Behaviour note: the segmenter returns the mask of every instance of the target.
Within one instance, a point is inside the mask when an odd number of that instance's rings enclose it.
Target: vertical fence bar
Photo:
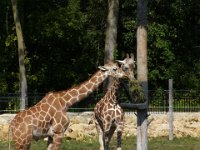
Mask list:
[[[173,112],[173,79],[169,79],[169,140],[173,140],[173,117],[174,119]]]

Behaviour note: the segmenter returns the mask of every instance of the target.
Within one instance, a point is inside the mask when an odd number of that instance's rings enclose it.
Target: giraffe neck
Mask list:
[[[114,80],[110,87],[107,91],[105,95],[105,97],[107,97],[108,98],[110,103],[117,103],[118,94],[119,84],[120,86],[120,81],[119,81],[115,79]]]
[[[78,86],[76,86],[73,88],[68,90],[64,95],[65,96],[62,96],[66,103],[66,106],[67,108],[72,106],[74,104],[80,101],[86,97],[100,86],[101,84],[108,76],[105,72],[103,72],[100,70],[98,71],[88,80],[84,82]]]

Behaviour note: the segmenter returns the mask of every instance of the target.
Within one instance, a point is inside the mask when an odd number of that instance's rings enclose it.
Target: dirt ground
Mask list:
[[[68,139],[72,139],[81,140],[85,138],[96,138],[97,133],[96,130],[94,123],[93,117],[93,113],[89,112],[86,112],[82,113],[67,113],[70,117],[71,121],[68,129],[65,134],[65,135]],[[176,137],[190,136],[193,137],[200,137],[200,113],[174,113],[174,121],[173,123],[174,127],[173,129],[175,138]],[[157,137],[168,136],[169,134],[169,114],[165,113],[166,114],[158,114],[154,113],[154,114],[151,113],[148,118],[148,137]],[[124,127],[123,136],[129,136],[136,135],[137,126],[136,119],[137,119],[135,114],[133,113],[126,113],[125,116],[125,122]],[[2,114],[4,115],[0,115],[0,140],[6,140],[8,136],[8,131],[10,122],[14,116],[13,114]]]

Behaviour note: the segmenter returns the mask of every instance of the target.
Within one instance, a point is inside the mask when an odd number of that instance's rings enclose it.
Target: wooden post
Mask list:
[[[169,79],[169,140],[173,140],[173,122],[174,118],[173,111],[173,79]]]
[[[146,28],[147,24],[147,0],[138,0],[137,5],[137,80],[141,82],[142,86],[144,92],[145,100],[148,101],[148,76],[147,57],[147,32]],[[148,149],[147,130],[147,108],[141,110],[137,110],[137,150],[146,150]]]
[[[137,31],[137,63],[138,67],[137,68],[137,78],[142,84],[143,92],[144,90],[145,100],[149,101],[148,100],[148,90],[147,71],[147,49],[146,47],[147,45],[145,40],[143,40],[147,38],[146,28],[145,30],[144,27],[139,27]],[[147,109],[142,109],[144,110],[137,110],[137,150],[147,150],[147,129]]]

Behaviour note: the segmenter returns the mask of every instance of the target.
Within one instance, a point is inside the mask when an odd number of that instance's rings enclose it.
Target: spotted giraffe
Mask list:
[[[124,112],[123,110],[118,103],[118,91],[120,84],[120,78],[115,78],[114,77],[113,82],[102,99],[97,103],[94,109],[94,116],[96,120],[95,125],[96,123],[96,128],[98,133],[100,146],[100,150],[108,150],[109,148],[109,143],[116,129],[117,129],[117,150],[121,150],[121,140],[124,122]],[[127,56],[123,61],[117,61],[121,64],[121,68],[127,73],[130,80],[134,79],[134,68],[135,60],[134,62],[134,57],[131,53],[131,57]]]
[[[69,107],[85,98],[99,86],[108,76],[112,76],[114,78],[120,78],[128,76],[121,68],[119,68],[117,64],[111,62],[103,66],[99,66],[99,70],[88,80],[79,85],[72,88],[68,90],[56,92],[51,92],[47,94],[42,100],[32,107],[23,111],[18,113],[11,122],[10,127],[10,131],[12,139],[15,144],[15,150],[26,150],[30,149],[31,142],[32,138],[37,140],[40,138],[48,137],[48,141],[47,148],[49,150],[56,150],[60,149],[60,147],[64,134],[70,122],[69,118],[66,113]]]

